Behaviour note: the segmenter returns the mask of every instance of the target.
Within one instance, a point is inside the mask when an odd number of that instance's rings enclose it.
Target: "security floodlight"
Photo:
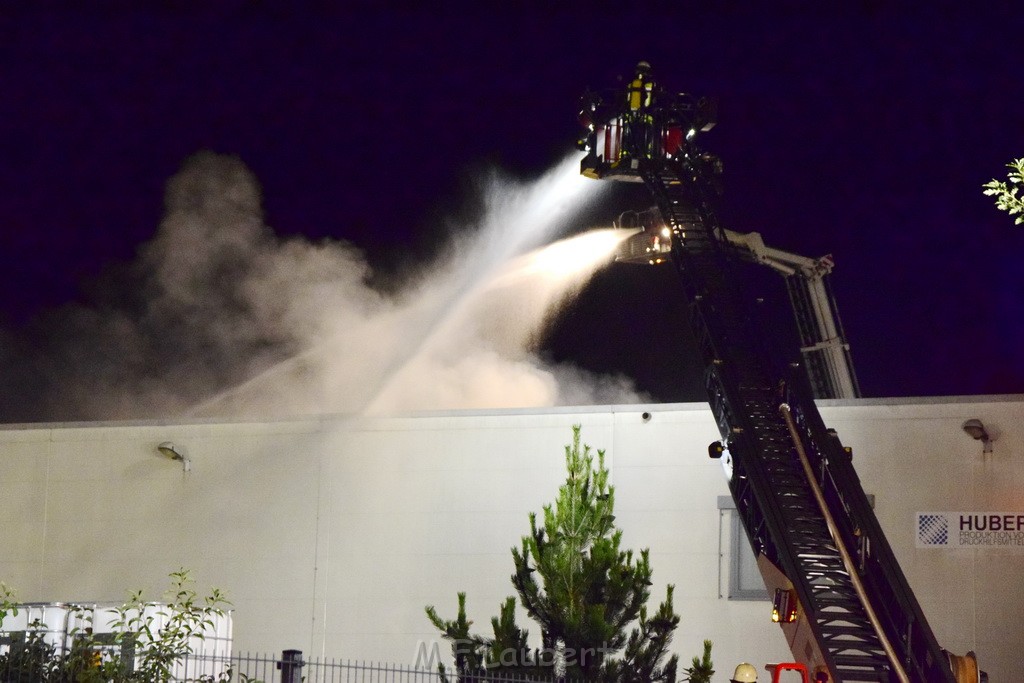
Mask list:
[[[993,452],[992,443],[993,440],[980,419],[968,419],[963,423],[962,428],[966,433],[974,439],[982,441],[983,445],[983,453],[989,453]]]
[[[177,445],[169,441],[160,443],[156,449],[164,456],[172,460],[179,461],[182,463],[183,471],[188,472],[191,468],[191,461],[182,451]]]

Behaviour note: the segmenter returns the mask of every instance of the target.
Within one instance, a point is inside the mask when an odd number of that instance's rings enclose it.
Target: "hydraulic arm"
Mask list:
[[[860,395],[849,349],[828,280],[834,264],[830,255],[814,259],[766,246],[759,232],[741,233],[725,229],[724,234],[738,258],[767,267],[783,276],[793,312],[802,355],[812,386],[815,398],[855,398]],[[662,219],[658,208],[654,208],[641,212],[627,211],[620,216],[617,226],[641,230],[623,243],[616,260],[628,263],[655,265],[671,262],[671,231]]]
[[[881,530],[845,449],[835,433],[825,427],[815,405],[805,363],[798,349],[778,349],[766,331],[777,323],[744,281],[741,248],[719,224],[714,211],[721,166],[715,157],[696,148],[695,139],[714,125],[714,108],[708,101],[664,91],[654,83],[644,62],[626,91],[585,97],[581,118],[587,132],[579,145],[588,152],[580,171],[590,177],[642,182],[653,196],[661,217],[664,251],[680,275],[690,319],[704,363],[707,396],[721,435],[710,453],[726,458],[730,490],[769,589],[775,589],[776,613],[797,660],[824,681],[906,681],[934,683],[954,682],[945,658]]]

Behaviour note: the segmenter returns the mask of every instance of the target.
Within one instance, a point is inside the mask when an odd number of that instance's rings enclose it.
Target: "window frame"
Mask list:
[[[724,560],[719,567],[719,575],[720,597],[730,600],[743,601],[771,601],[757,565],[757,560],[742,525],[734,502],[730,496],[718,496],[718,503],[720,522],[719,538],[720,542],[720,555]],[[722,581],[722,564],[726,564],[727,582]],[[723,531],[726,535],[726,543],[722,543]],[[721,588],[724,582],[726,590],[723,596]],[[729,552],[722,552],[727,547]]]

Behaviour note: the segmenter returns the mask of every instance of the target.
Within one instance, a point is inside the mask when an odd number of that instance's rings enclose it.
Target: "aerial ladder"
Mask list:
[[[765,266],[783,277],[799,338],[800,348],[812,385],[815,398],[858,398],[860,393],[850,353],[829,280],[834,264],[832,256],[828,255],[815,259],[767,246],[759,232],[741,233],[726,229],[722,231],[738,258]],[[616,227],[633,230],[638,233],[623,243],[616,258],[618,262],[648,265],[671,263],[671,233],[656,206],[646,211],[625,211],[615,223]]]
[[[656,241],[659,252],[648,260],[671,262],[679,273],[691,323],[704,365],[706,394],[722,439],[709,446],[709,455],[724,459],[731,494],[773,601],[772,619],[781,625],[794,656],[820,682],[958,683],[883,533],[851,462],[851,452],[824,423],[815,405],[806,352],[778,348],[768,330],[781,323],[745,283],[742,265],[763,249],[754,238],[739,239],[720,226],[714,207],[719,193],[720,161],[694,144],[697,137],[715,126],[714,102],[657,87],[643,61],[625,91],[585,94],[580,117],[585,130],[578,144],[586,152],[580,173],[593,178],[642,183],[652,194],[659,218],[636,236],[636,257]],[[825,330],[824,341],[845,352],[841,335]]]

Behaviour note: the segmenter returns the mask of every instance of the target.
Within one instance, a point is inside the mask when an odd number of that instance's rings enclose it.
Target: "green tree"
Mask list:
[[[1007,211],[1010,216],[1016,215],[1014,225],[1024,224],[1024,199],[1020,195],[1024,185],[1024,158],[1019,158],[1008,164],[1010,171],[1007,178],[1008,182],[1000,181],[994,179],[983,185],[985,195],[995,197],[996,207],[1001,210]]]
[[[665,599],[652,614],[647,609],[652,573],[646,548],[637,555],[621,548],[622,532],[614,526],[614,487],[610,485],[603,451],[598,449],[596,462],[589,446],[580,444],[580,426],[573,427],[573,441],[565,450],[567,477],[554,504],[543,507],[543,526],[538,526],[537,514],[530,513],[530,533],[512,553],[515,571],[511,578],[523,609],[540,627],[541,648],[529,649],[527,632],[515,623],[516,598],[510,596],[501,607],[500,616],[491,620],[493,637],[472,634],[465,610],[465,593],[458,593],[458,616],[452,621],[441,619],[432,605],[425,608],[429,619],[452,644],[456,670],[462,677],[481,676],[498,681],[505,675],[561,675],[574,680],[629,682],[675,681],[679,658],[667,655],[672,635],[679,621],[672,604],[673,586],[668,585]]]
[[[704,648],[702,657],[694,657],[692,661],[692,665],[684,670],[685,680],[691,683],[710,683],[714,672],[711,656],[712,646],[712,641],[705,639],[703,644]]]

